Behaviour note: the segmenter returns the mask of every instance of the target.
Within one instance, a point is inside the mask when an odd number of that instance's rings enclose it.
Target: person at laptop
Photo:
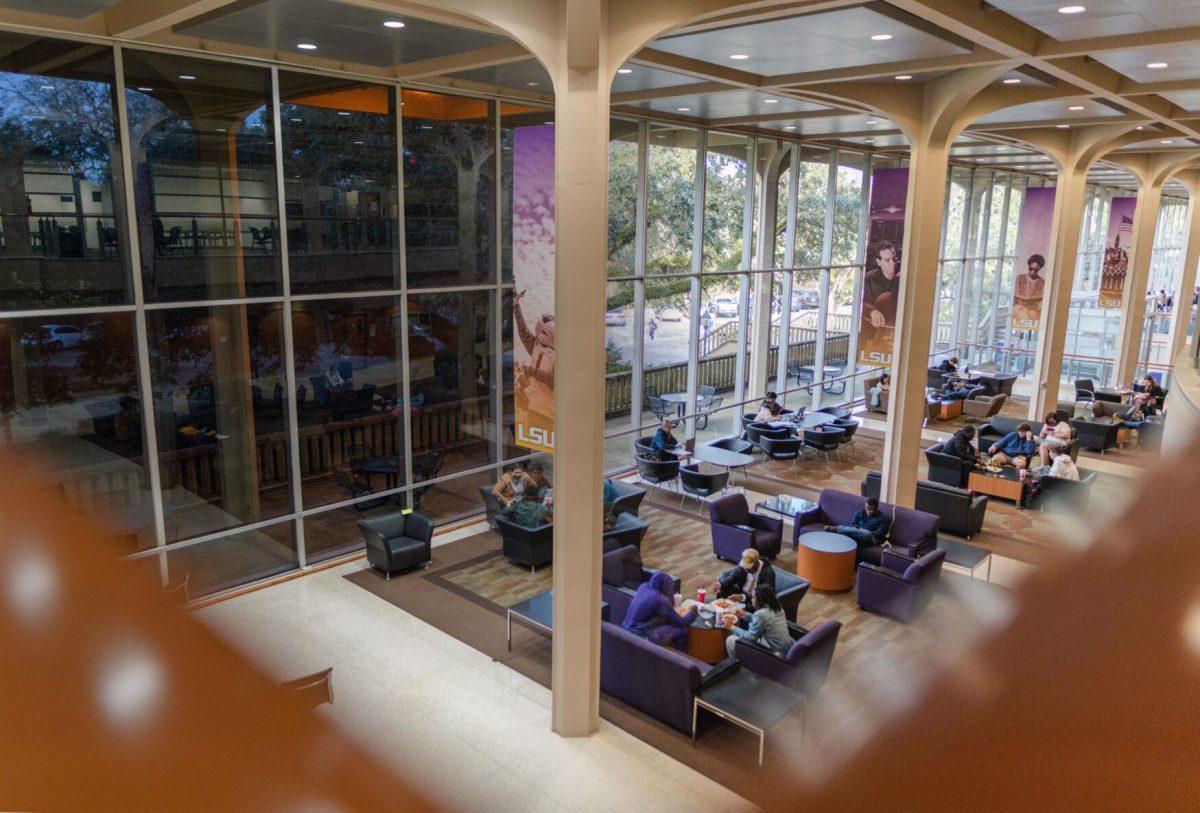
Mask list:
[[[884,544],[890,525],[890,519],[879,510],[879,500],[873,496],[866,500],[864,507],[859,509],[853,516],[849,525],[826,526],[825,531],[838,533],[853,539],[860,549]]]

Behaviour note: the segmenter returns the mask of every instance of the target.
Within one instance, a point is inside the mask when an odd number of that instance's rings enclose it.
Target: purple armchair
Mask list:
[[[603,585],[634,590],[652,576],[655,571],[643,566],[639,549],[633,544],[602,554],[602,581]],[[682,590],[679,578],[671,576],[676,594]],[[624,618],[624,611],[619,617],[613,616],[619,624]]]
[[[925,608],[932,598],[945,556],[945,550],[936,550],[914,561],[885,551],[881,567],[863,563],[859,564],[857,576],[857,601],[862,609],[876,612],[903,621],[911,620]]]
[[[751,513],[744,495],[737,493],[720,497],[710,503],[710,514],[713,552],[717,557],[733,562],[738,562],[744,549],[753,548],[769,560],[777,557],[781,548],[782,520]]]
[[[915,559],[935,549],[940,518],[936,515],[881,502],[878,509],[892,521],[886,540],[896,552]],[[797,548],[800,535],[823,530],[828,525],[848,525],[857,511],[865,505],[865,499],[857,495],[825,488],[819,495],[817,507],[799,514],[793,526],[793,549]],[[878,565],[882,563],[883,546],[859,548],[858,561]]]
[[[781,657],[760,645],[740,638],[735,642],[734,656],[744,668],[782,684],[806,693],[815,693],[825,683],[842,623],[829,620],[820,623],[811,631],[794,624],[788,624],[794,642],[785,656]]]

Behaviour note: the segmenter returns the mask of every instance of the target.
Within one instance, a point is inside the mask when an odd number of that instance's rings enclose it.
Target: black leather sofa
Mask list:
[[[547,523],[532,528],[517,524],[503,514],[495,518],[502,541],[501,552],[509,561],[529,567],[532,573],[538,566],[549,564],[552,559],[553,535],[553,524]]]
[[[929,481],[918,481],[916,488],[915,505],[916,510],[937,515],[940,519],[939,530],[970,539],[982,529],[988,501],[987,495],[974,495],[968,490]],[[861,496],[879,498],[881,490],[881,474],[877,471],[869,471],[861,485]]]
[[[1005,416],[997,415],[978,428],[977,446],[984,454],[993,444],[1002,440],[1005,435],[1016,430],[1017,426],[1023,423],[1028,423],[1035,437],[1043,430],[1044,423]],[[1067,448],[1072,460],[1077,460],[1081,445],[1081,441],[1075,426],[1076,420],[1069,421],[1075,431],[1072,441]],[[1066,420],[1070,418],[1069,414],[1058,412],[1060,420]]]
[[[1013,387],[1019,375],[1013,374],[1004,375],[1002,374],[984,374],[979,376],[979,382],[985,389],[986,394],[989,396],[1004,394],[1011,397],[1013,393]]]
[[[409,513],[396,512],[368,519],[361,520],[357,523],[366,545],[367,560],[371,566],[383,572],[389,580],[391,573],[411,569],[428,564],[432,560],[431,549],[433,522],[429,517],[414,511]]]
[[[943,450],[944,443],[940,442],[928,447],[925,451],[929,472],[928,476],[931,481],[957,488],[965,488],[967,484],[972,467],[956,456],[947,454]]]
[[[1089,504],[1091,490],[1097,477],[1097,472],[1080,470],[1080,480],[1076,481],[1047,476],[1042,477],[1039,482],[1038,506],[1044,510],[1059,511],[1076,515],[1085,510]]]

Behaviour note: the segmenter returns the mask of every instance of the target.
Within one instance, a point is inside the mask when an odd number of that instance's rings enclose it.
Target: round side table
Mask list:
[[[821,531],[802,534],[798,541],[796,574],[809,581],[813,589],[829,591],[843,591],[852,588],[855,582],[857,545],[853,540],[842,534]]]
[[[710,664],[716,664],[727,657],[727,652],[725,646],[725,640],[730,634],[729,630],[722,626],[707,627],[698,617],[689,628],[687,647],[687,653],[691,656]]]

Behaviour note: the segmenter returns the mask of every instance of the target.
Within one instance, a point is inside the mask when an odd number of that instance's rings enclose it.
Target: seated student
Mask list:
[[[951,437],[943,443],[943,453],[955,457],[972,466],[979,464],[979,454],[972,442],[976,435],[976,427],[972,425],[967,425],[954,432]]]
[[[825,531],[835,532],[852,538],[860,548],[877,546],[884,543],[890,524],[890,520],[878,510],[879,499],[872,497],[866,499],[865,506],[857,511],[852,518],[850,525],[826,526]]]
[[[535,481],[537,492],[544,495],[547,490],[551,488],[551,482],[546,478],[544,464],[537,462],[533,462],[528,469],[528,474]]]
[[[1152,413],[1156,407],[1158,408],[1166,394],[1151,376],[1146,376],[1141,379],[1142,391],[1132,393],[1131,403],[1141,406],[1147,415]]]
[[[689,627],[696,617],[697,611],[695,607],[682,616],[676,612],[673,599],[674,582],[668,574],[658,571],[638,587],[622,624],[623,628],[657,644],[670,643],[680,648],[686,648]]]
[[[756,549],[748,548],[743,551],[739,564],[722,572],[713,586],[718,598],[728,598],[736,595],[749,596],[753,594],[754,588],[761,585],[775,589],[775,572],[770,562],[762,558]]]
[[[948,359],[943,360],[940,364],[938,368],[941,372],[952,374],[957,374],[959,359],[955,356],[953,356]]]
[[[659,461],[667,461],[679,459],[674,451],[679,445],[672,431],[674,422],[669,418],[664,418],[662,424],[656,432],[651,442],[651,448]]]
[[[1060,450],[1068,448],[1070,444],[1072,431],[1070,424],[1064,420],[1060,420],[1056,412],[1048,413],[1042,429],[1038,436],[1039,450],[1042,466],[1050,466],[1050,459]]]
[[[951,379],[944,384],[940,396],[944,400],[948,400],[959,399],[964,400],[968,398],[970,394],[970,390],[965,383],[957,379]]]
[[[782,408],[778,403],[764,403],[755,418],[755,423],[768,423],[781,420]]]
[[[884,373],[873,387],[869,391],[870,406],[876,407],[880,406],[884,395],[890,392],[890,385],[891,377],[889,373]]]
[[[736,642],[740,638],[766,647],[776,654],[782,656],[787,653],[793,642],[788,628],[786,616],[774,589],[759,585],[751,595],[751,605],[754,609],[745,630],[732,621],[727,624],[731,633],[725,642],[728,655],[733,656]]]
[[[1060,449],[1055,454],[1053,464],[1046,473],[1047,476],[1055,477],[1061,479],[1076,481],[1080,481],[1080,474],[1075,462],[1071,458],[1068,452],[1064,449]]]
[[[1033,435],[1031,427],[1028,423],[1020,423],[1015,431],[1009,433],[989,448],[990,461],[994,464],[1001,465],[1012,465],[1019,470],[1027,468],[1031,457],[1037,448]]]
[[[762,407],[768,407],[771,405],[777,405],[777,401],[778,397],[776,391],[768,391],[765,395],[762,403],[760,406],[760,411]]]
[[[532,498],[537,490],[537,483],[529,474],[524,471],[522,465],[517,463],[502,475],[493,487],[492,492],[501,502],[505,508],[510,508],[516,503],[521,501],[527,494]]]

